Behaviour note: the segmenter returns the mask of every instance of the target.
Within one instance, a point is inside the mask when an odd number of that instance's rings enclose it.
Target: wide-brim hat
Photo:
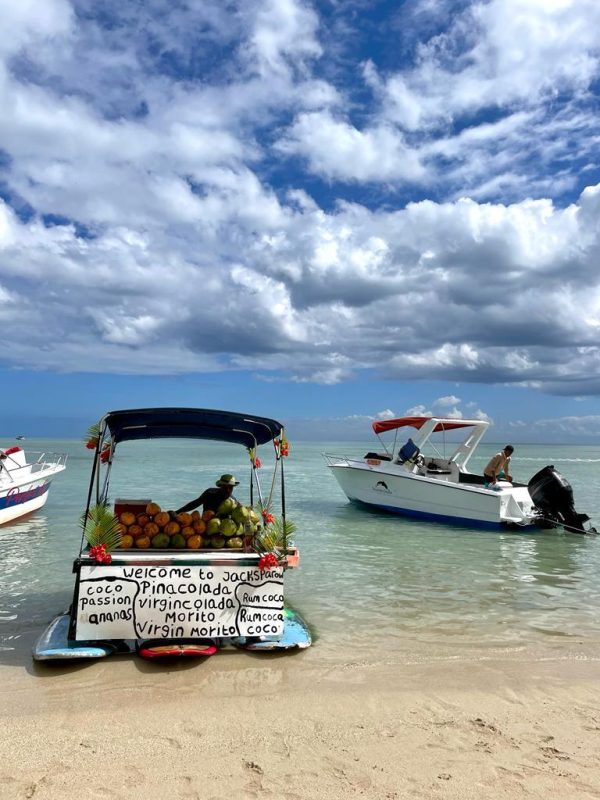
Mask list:
[[[239,484],[234,475],[228,474],[224,474],[217,480],[216,485],[219,486],[235,486]]]

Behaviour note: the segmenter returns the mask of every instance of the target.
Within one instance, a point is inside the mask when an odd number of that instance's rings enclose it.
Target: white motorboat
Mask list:
[[[51,481],[54,476],[66,468],[67,454],[43,453],[26,453],[20,446],[14,446],[0,451],[0,525],[7,523],[41,508],[46,502]]]
[[[582,533],[597,531],[583,528],[589,517],[576,512],[573,506],[573,494],[569,483],[550,465],[539,472],[526,484],[504,481],[489,486],[482,475],[468,471],[467,465],[490,423],[480,420],[453,419],[429,416],[415,416],[373,422],[373,430],[378,435],[394,431],[393,443],[387,445],[380,439],[385,452],[369,452],[361,459],[325,454],[328,466],[349,499],[379,510],[435,521],[489,528],[508,527],[553,527],[557,525]],[[462,441],[449,442],[446,433],[464,429]],[[398,436],[405,428],[413,428],[417,432],[410,438]]]

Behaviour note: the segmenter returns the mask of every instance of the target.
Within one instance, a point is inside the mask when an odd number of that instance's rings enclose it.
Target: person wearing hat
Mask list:
[[[176,513],[191,511],[201,505],[203,506],[203,512],[208,510],[216,512],[223,501],[231,497],[234,489],[239,483],[233,475],[229,474],[223,474],[216,482],[216,486],[208,488],[197,498],[178,509]]]

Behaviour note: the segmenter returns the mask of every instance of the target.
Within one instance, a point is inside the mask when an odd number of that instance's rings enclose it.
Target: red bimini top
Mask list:
[[[419,429],[427,422],[435,418],[430,416],[415,416],[413,417],[404,417],[395,419],[374,421],[372,424],[373,431],[378,434],[407,426],[413,427]],[[472,421],[450,420],[443,420],[438,423],[434,429],[434,432],[472,426],[476,423]]]
[[[9,448],[2,451],[0,451],[3,455],[9,455],[13,454],[22,450],[22,448],[18,446],[13,446]]]

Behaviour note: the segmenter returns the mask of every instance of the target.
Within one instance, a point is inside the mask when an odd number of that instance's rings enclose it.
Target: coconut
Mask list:
[[[249,520],[250,513],[249,509],[244,506],[240,505],[233,509],[231,514],[231,518],[237,523],[244,523],[248,518]]]
[[[234,536],[227,539],[226,544],[226,548],[237,549],[241,549],[243,546],[243,539],[238,536]]]
[[[158,525],[161,528],[163,528],[169,523],[170,519],[168,512],[158,512],[154,517],[154,523]]]
[[[146,549],[150,547],[151,541],[149,537],[145,536],[139,536],[135,541],[135,547],[142,549]]]
[[[228,537],[233,536],[237,531],[237,526],[236,522],[232,519],[223,519],[220,528],[220,532],[223,536]]]
[[[210,536],[219,532],[221,527],[221,520],[215,517],[208,521],[206,528],[206,533]]]
[[[200,549],[203,544],[203,538],[199,535],[195,535],[188,538],[186,544],[187,548],[192,549]]]
[[[164,528],[164,533],[170,536],[180,532],[180,525],[174,521],[170,521]]]
[[[160,532],[160,528],[156,523],[152,522],[148,522],[143,528],[144,534],[152,538]]]
[[[153,548],[163,549],[169,547],[170,539],[168,535],[164,533],[159,533],[154,536],[151,541]]]
[[[186,547],[186,539],[183,534],[179,533],[171,537],[170,542],[170,548],[182,549]]]
[[[222,518],[230,515],[236,507],[236,501],[232,498],[227,498],[220,504],[217,510],[217,516]]]

